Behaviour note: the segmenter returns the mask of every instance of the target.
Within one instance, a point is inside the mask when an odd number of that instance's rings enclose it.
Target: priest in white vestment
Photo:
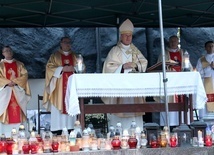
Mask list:
[[[27,122],[26,124],[27,116],[27,105],[31,97],[30,86],[29,88],[28,79],[28,73],[23,63],[13,58],[13,52],[10,46],[5,46],[4,48],[3,46],[2,54],[4,57],[0,63],[0,135],[5,133],[6,137],[11,137],[11,132],[14,127],[17,131],[18,131],[20,124],[24,124],[26,129],[27,127]]]
[[[120,40],[110,51],[104,63],[103,69],[103,73],[118,73],[128,74],[129,72],[134,70],[140,72],[145,72],[145,71],[147,67],[147,60],[134,44],[132,42],[132,36],[134,27],[132,23],[128,18],[127,20],[122,23],[119,29],[120,33]],[[143,116],[141,116],[145,113],[116,113],[114,114],[109,114],[108,117],[109,121],[109,125],[111,125],[115,126],[119,121],[122,125],[123,129],[129,129],[132,122],[132,121],[136,121],[137,126],[141,127],[142,130],[143,126]],[[130,97],[131,98],[126,97],[128,98],[102,98],[102,99],[105,104],[137,104],[135,103],[141,104],[145,102],[144,98],[142,97],[134,97],[136,98]],[[139,81],[135,81],[140,83],[140,78]]]
[[[204,119],[205,117],[209,117],[209,115],[212,115],[214,111],[214,42],[212,41],[207,41],[205,44],[205,46],[206,54],[200,58],[199,59],[196,66],[196,69],[200,74],[203,81],[204,85],[208,100],[206,104],[205,105],[204,109],[199,110],[199,117],[200,119]]]

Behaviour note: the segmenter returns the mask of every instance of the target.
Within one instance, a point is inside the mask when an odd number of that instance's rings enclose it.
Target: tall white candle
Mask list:
[[[83,67],[82,66],[82,61],[80,59],[78,62],[78,71],[82,71]]]
[[[198,130],[198,140],[201,140],[202,138],[202,131],[200,130]]]
[[[202,135],[202,131],[200,130],[198,130],[198,146],[200,147],[204,147],[204,143]]]
[[[185,58],[184,61],[184,68],[189,68],[189,58]]]

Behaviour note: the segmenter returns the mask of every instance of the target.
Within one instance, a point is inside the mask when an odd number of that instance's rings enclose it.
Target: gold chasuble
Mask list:
[[[121,42],[118,42],[117,46],[113,47],[109,53],[104,63],[103,68],[103,73],[121,73],[122,65],[127,62],[131,61],[137,64],[138,68],[138,70],[143,72],[146,70],[147,66],[147,61],[146,59],[139,50],[134,44],[130,44],[130,47],[127,49],[123,49],[123,46]],[[102,101],[106,104],[141,104],[145,103],[144,97],[118,97],[120,98],[112,97],[102,97]],[[128,118],[140,116],[146,114],[143,112],[137,112],[135,113],[114,113],[114,115],[123,118],[121,117]],[[132,53],[137,53],[133,55],[133,57],[132,58]],[[128,55],[123,56],[124,54],[125,53]],[[122,73],[125,74],[127,73]]]
[[[9,103],[7,103],[3,100],[3,96],[1,96],[1,100],[5,103],[0,103],[5,105],[0,108],[5,107],[5,109],[0,109],[5,112],[3,112],[0,117],[0,122],[4,123],[5,124],[11,124],[24,122],[26,119],[26,105],[29,100],[31,95],[29,85],[27,81],[28,80],[28,76],[27,71],[22,63],[16,60],[13,60],[13,62],[9,63],[3,60],[0,64],[0,87],[3,87],[2,91],[4,91],[4,89],[8,88],[7,84],[11,81],[12,81],[17,84],[16,86],[12,87],[10,87],[12,92],[11,91],[11,96],[8,95],[9,99],[8,100]],[[25,91],[25,95],[27,96],[24,101],[19,99],[22,98],[22,99],[25,97],[20,96],[20,91],[18,95],[17,92],[14,87],[21,87],[17,89],[19,89],[23,88]]]
[[[45,108],[49,111],[51,110],[51,105],[53,105],[63,114],[67,114],[65,104],[65,97],[67,85],[67,83],[69,76],[73,74],[73,72],[63,72],[61,73],[61,77],[57,77],[57,80],[52,80],[55,78],[54,75],[55,72],[58,67],[62,67],[67,65],[71,65],[74,66],[76,61],[76,59],[75,54],[70,51],[68,55],[64,55],[62,50],[60,50],[57,52],[52,54],[46,66],[46,70],[45,89],[43,99],[43,104]],[[54,83],[51,82],[55,81],[54,82]]]
[[[207,104],[207,110],[210,112],[214,112],[214,95],[213,84],[212,77],[204,77],[204,86],[207,96],[208,99]],[[206,60],[204,56],[201,58],[202,69],[203,67],[203,69],[205,68],[209,66],[210,66],[209,62]]]

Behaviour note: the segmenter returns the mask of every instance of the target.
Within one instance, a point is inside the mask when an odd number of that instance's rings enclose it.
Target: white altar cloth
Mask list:
[[[159,72],[157,73],[141,73],[119,74],[74,74],[69,77],[65,100],[68,114],[73,115],[80,114],[79,102],[78,97],[130,97],[153,96],[164,96],[163,72]],[[189,94],[193,94],[193,107],[197,109],[202,109],[207,100],[206,94],[204,88],[199,72],[167,72],[166,77],[168,80],[166,84],[167,88],[167,94],[170,95],[178,94],[176,95]]]

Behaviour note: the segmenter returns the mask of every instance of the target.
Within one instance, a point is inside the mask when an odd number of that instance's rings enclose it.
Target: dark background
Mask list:
[[[72,41],[72,49],[76,52],[82,54],[87,68],[87,73],[102,72],[102,64],[111,48],[117,43],[118,39],[118,32],[116,28],[0,28],[0,46],[1,50],[4,45],[10,45],[15,53],[14,57],[24,63],[29,73],[29,79],[41,78],[45,78],[45,66],[48,60],[49,56],[59,48],[59,42],[61,37],[66,36],[71,37]],[[192,65],[195,66],[199,57],[201,57],[205,53],[204,48],[204,43],[209,40],[213,40],[214,28],[181,28],[181,47],[189,52]],[[156,62],[159,54],[161,54],[160,37],[160,32],[158,28],[135,28],[133,39],[133,43],[140,49],[149,62],[149,67]],[[172,35],[177,35],[178,29],[176,28],[165,28],[164,31],[165,46],[168,42],[168,38]],[[2,54],[0,58],[3,58]]]

